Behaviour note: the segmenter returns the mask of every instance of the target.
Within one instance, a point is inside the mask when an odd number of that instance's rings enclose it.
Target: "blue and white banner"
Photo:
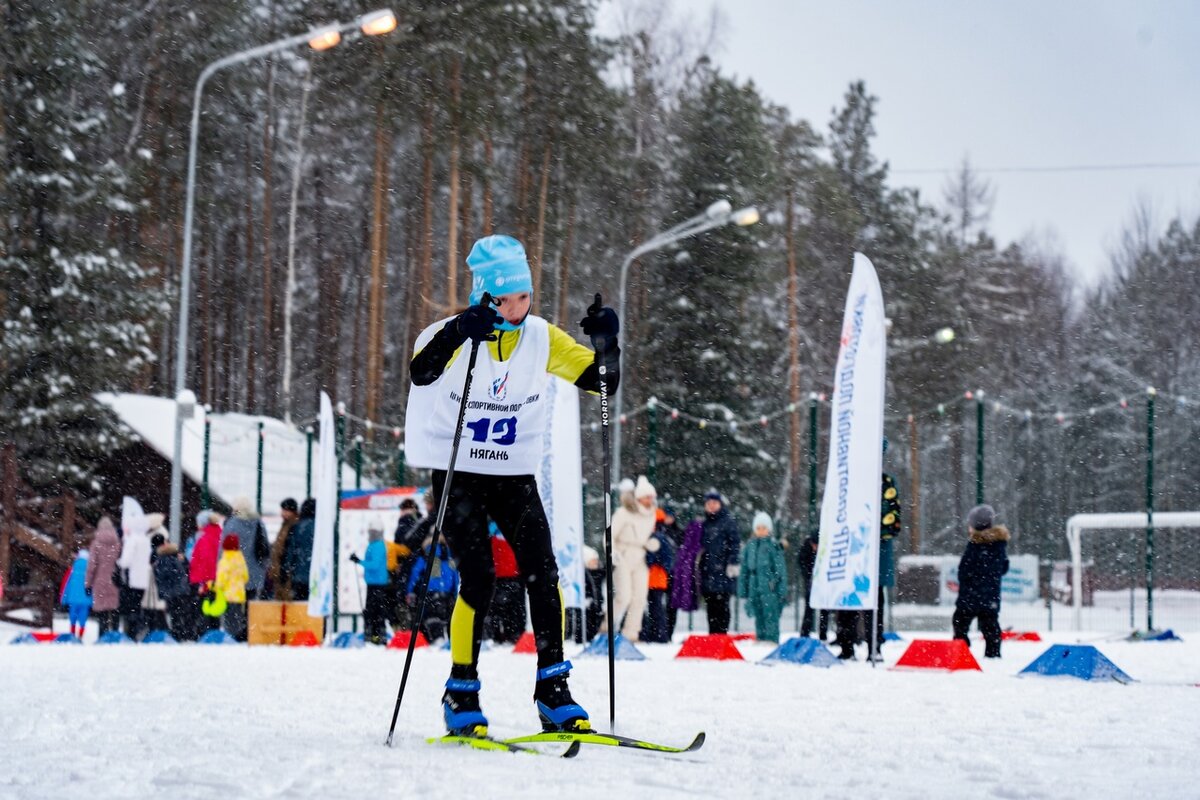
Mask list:
[[[552,532],[552,541],[559,572],[559,583],[566,608],[585,608],[584,569],[582,552],[583,540],[582,485],[579,394],[577,387],[552,375],[546,386],[549,419],[543,439],[542,458],[537,479],[539,492]]]
[[[881,289],[873,266],[866,256],[856,252],[844,315],[831,407],[830,449],[820,519],[820,538],[813,578],[811,604],[822,609],[870,610],[876,607],[879,561],[883,420],[885,387],[886,325]]]
[[[334,529],[338,506],[336,438],[334,416],[331,400],[327,394],[322,391],[320,399],[318,458],[315,469],[314,497],[316,501],[316,512],[313,548],[309,580],[308,614],[312,617],[326,617],[332,614],[334,541]]]

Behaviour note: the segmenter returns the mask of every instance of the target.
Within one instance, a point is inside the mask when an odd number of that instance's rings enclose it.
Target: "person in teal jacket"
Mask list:
[[[780,618],[787,598],[788,586],[787,568],[782,546],[773,535],[773,524],[769,515],[760,511],[754,516],[752,537],[743,547],[740,559],[741,566],[737,583],[737,596],[745,600],[748,614],[755,620],[756,636],[759,641],[778,642],[780,637]]]
[[[82,640],[87,621],[93,602],[90,589],[86,588],[85,581],[88,566],[89,552],[84,548],[78,554],[63,586],[60,602],[68,607],[71,630],[71,634]]]
[[[367,590],[365,606],[363,611],[365,640],[370,643],[379,644],[387,644],[386,620],[387,616],[389,588],[389,573],[387,567],[387,550],[383,538],[383,529],[371,528],[368,532],[369,543],[361,559],[355,554],[351,556],[351,560],[362,565]]]

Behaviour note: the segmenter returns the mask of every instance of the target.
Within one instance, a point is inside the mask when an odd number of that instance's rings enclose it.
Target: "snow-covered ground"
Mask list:
[[[983,673],[897,672],[861,661],[829,669],[754,664],[770,650],[767,644],[741,643],[747,662],[675,660],[676,645],[643,645],[648,662],[618,662],[618,731],[680,744],[702,729],[708,741],[699,752],[669,758],[592,746],[572,761],[425,746],[423,739],[440,731],[439,695],[449,666],[448,651],[418,650],[393,749],[383,746],[403,662],[402,651],[183,645],[7,645],[18,628],[0,628],[0,798],[239,798],[520,797],[765,796],[930,798],[979,796],[1068,798],[1195,797],[1200,776],[1195,747],[1200,729],[1200,634],[1183,633],[1184,643],[1129,643],[1096,635],[1050,634],[1050,641],[1091,641],[1137,681],[1133,686],[1014,676],[1048,644],[1005,642],[1003,660],[983,663]],[[531,694],[535,657],[493,649],[482,654],[483,703],[497,735],[515,735],[536,729]],[[575,658],[574,691],[601,728],[607,727],[607,679],[604,659]],[[898,659],[905,643],[889,643],[886,667]]]

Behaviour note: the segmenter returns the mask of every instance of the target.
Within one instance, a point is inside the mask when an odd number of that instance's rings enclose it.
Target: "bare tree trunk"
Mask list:
[[[337,265],[340,259],[327,259],[324,235],[324,186],[323,173],[319,165],[314,170],[314,229],[317,240],[317,333],[316,352],[318,360],[319,387],[336,402],[338,395],[339,336],[342,302],[341,274]]]
[[[469,252],[470,246],[474,243],[473,228],[473,200],[474,184],[472,171],[464,170],[462,176],[462,195],[460,211],[460,235],[464,245],[463,249]],[[462,293],[464,297],[469,294],[470,286],[469,276],[464,282],[464,289]],[[463,305],[463,298],[459,298],[456,307]]]
[[[263,377],[263,411],[271,415],[275,407],[277,367],[276,318],[277,302],[274,293],[274,271],[272,239],[273,227],[273,149],[275,136],[273,107],[275,80],[275,65],[273,60],[267,60],[267,80],[266,117],[263,134],[263,150],[262,173],[263,186],[262,229],[262,278],[263,294],[262,301],[263,329],[261,358]],[[271,26],[273,39],[275,15],[275,2],[271,3]]]
[[[482,184],[482,207],[481,236],[491,235],[494,231],[494,203],[492,181],[494,162],[494,147],[490,127],[486,132],[483,140],[484,148],[484,166]]]
[[[537,219],[534,239],[533,256],[530,260],[532,275],[534,312],[543,305],[541,301],[542,270],[545,239],[545,230],[546,212],[548,200],[552,155],[552,145],[548,139],[544,147],[540,174]]]
[[[256,338],[258,315],[253,313],[247,313],[244,337],[247,349],[244,380],[245,388],[245,404],[243,410],[247,413],[254,413],[256,409]],[[254,213],[252,195],[248,188],[252,186],[253,169],[250,143],[247,141],[245,172],[247,190],[245,196],[246,259],[243,274],[249,275],[251,266],[254,262],[255,243],[254,230]],[[245,293],[239,293],[236,298],[242,308],[249,310],[253,309],[252,292],[247,284]]]
[[[795,201],[794,189],[789,188],[786,194],[786,217],[785,238],[787,254],[788,284],[789,378],[789,399],[792,409],[790,415],[790,438],[789,471],[791,479],[788,489],[788,509],[793,519],[799,519],[801,474],[800,467],[802,433],[801,428],[800,393],[798,280],[796,252],[794,208]]]
[[[375,142],[376,147],[374,170],[373,207],[370,244],[370,279],[367,342],[366,415],[369,420],[377,420],[381,392],[383,357],[383,329],[385,269],[387,236],[388,192],[390,160],[389,156],[390,144],[387,128],[387,118],[384,112],[385,102],[381,93],[377,106]]]
[[[458,301],[458,218],[460,183],[461,72],[462,68],[461,58],[455,57],[451,70],[450,146],[448,175],[449,193],[448,199],[447,270],[447,298],[446,303],[449,308],[457,308]]]
[[[432,266],[434,229],[433,206],[434,187],[433,182],[434,138],[434,113],[432,96],[427,94],[422,122],[421,137],[423,166],[421,195],[422,199],[422,234],[420,264],[420,279],[416,288],[419,302],[418,330],[422,330],[433,321],[432,310]]]
[[[532,90],[534,78],[531,72],[527,70],[525,74],[525,81],[522,104],[524,122],[517,163],[516,182],[516,219],[515,223],[516,237],[525,245],[529,228],[528,211],[530,188],[530,155],[532,132],[531,112],[532,100]]]
[[[366,304],[367,282],[362,276],[357,276],[353,336],[352,343],[350,399],[349,410],[355,414],[360,413],[360,388],[362,384],[363,360],[363,346],[362,348],[364,307]]]
[[[560,326],[565,326],[567,322],[569,304],[569,280],[571,256],[574,244],[577,199],[575,191],[570,191],[566,219],[566,228],[562,252],[560,257],[558,286],[559,296],[559,302],[555,320]]]

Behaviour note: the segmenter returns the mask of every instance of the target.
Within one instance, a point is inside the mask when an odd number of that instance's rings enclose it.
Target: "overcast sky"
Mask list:
[[[878,100],[876,154],[893,168],[892,184],[919,187],[925,199],[941,203],[946,174],[915,174],[906,170],[955,168],[966,155],[996,190],[990,227],[1003,243],[1052,233],[1073,272],[1089,283],[1108,272],[1108,254],[1139,201],[1149,201],[1161,223],[1181,213],[1191,221],[1200,210],[1200,3],[1189,0],[1012,0],[985,2],[942,0],[675,0],[678,13],[701,18],[715,3],[726,21],[716,60],[726,73],[754,81],[768,99],[786,106],[824,132],[850,81],[862,78]],[[1126,165],[1186,162],[1192,166],[1158,169],[1027,172],[986,172],[993,169]]]

